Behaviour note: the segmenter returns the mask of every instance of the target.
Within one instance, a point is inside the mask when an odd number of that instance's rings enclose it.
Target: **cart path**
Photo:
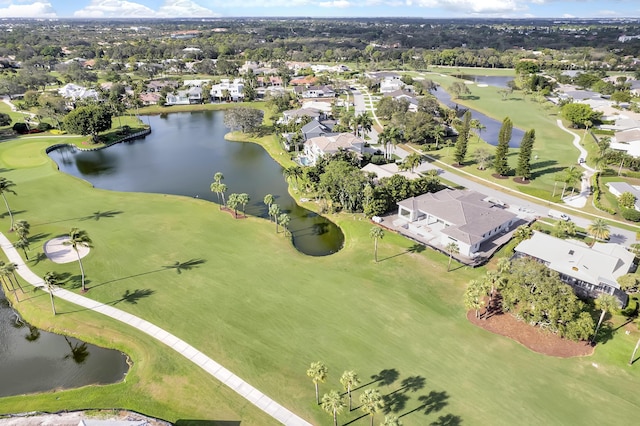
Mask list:
[[[57,288],[52,292],[56,297],[105,315],[129,325],[145,333],[170,347],[220,381],[251,403],[276,420],[285,425],[296,426],[311,426],[311,424],[279,404],[192,346],[170,333],[143,319],[113,307],[61,288]],[[17,265],[16,272],[28,283],[47,292],[43,279],[30,270],[12,244],[4,234],[0,232],[0,246],[10,262]]]

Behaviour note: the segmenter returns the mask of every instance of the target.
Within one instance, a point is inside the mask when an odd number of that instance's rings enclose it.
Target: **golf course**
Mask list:
[[[180,337],[270,397],[313,424],[332,425],[333,417],[316,404],[313,382],[305,373],[311,362],[324,361],[329,371],[326,382],[319,384],[321,396],[333,389],[344,392],[339,380],[344,370],[356,370],[362,382],[354,392],[354,409],[338,415],[338,424],[368,425],[370,420],[359,408],[359,394],[375,387],[385,398],[387,408],[375,415],[374,424],[381,423],[386,412],[400,417],[404,425],[512,424],[551,425],[629,424],[640,410],[637,388],[640,365],[626,365],[639,334],[636,326],[616,329],[625,319],[615,316],[607,339],[588,357],[561,359],[537,354],[511,340],[469,324],[461,298],[467,282],[485,273],[485,267],[474,269],[455,264],[447,273],[448,257],[389,232],[378,243],[378,263],[374,262],[371,223],[363,215],[339,214],[329,216],[345,233],[344,247],[335,254],[316,258],[298,252],[287,237],[266,219],[249,217],[240,221],[207,200],[172,195],[113,192],[94,188],[87,182],[60,172],[44,151],[65,138],[25,137],[0,142],[0,172],[15,185],[17,195],[5,194],[16,219],[31,223],[31,245],[28,266],[41,277],[51,270],[66,277],[62,287],[81,292],[78,263],[55,264],[42,255],[42,244],[76,227],[86,231],[94,246],[83,260],[88,290],[85,296],[134,314]],[[128,326],[61,301],[56,301],[57,315],[52,314],[48,295],[25,284],[25,292],[14,305],[32,325],[126,352],[134,364],[123,383],[0,399],[0,413],[109,408],[126,408],[173,422],[196,420],[241,422],[242,426],[275,424],[271,418],[165,346]],[[1,231],[13,241],[8,213],[0,221]]]

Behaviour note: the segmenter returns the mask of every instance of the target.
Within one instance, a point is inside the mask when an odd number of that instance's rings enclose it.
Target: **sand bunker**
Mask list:
[[[88,254],[90,250],[88,247],[78,246],[78,254],[70,245],[64,245],[64,242],[69,241],[69,237],[64,236],[52,239],[46,242],[43,247],[45,255],[52,261],[59,264],[74,262],[78,260],[78,255],[82,258]]]

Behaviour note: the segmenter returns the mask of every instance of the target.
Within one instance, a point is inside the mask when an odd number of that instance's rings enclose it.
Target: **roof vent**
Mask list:
[[[569,253],[567,254],[572,255],[574,254],[574,250],[569,250]]]

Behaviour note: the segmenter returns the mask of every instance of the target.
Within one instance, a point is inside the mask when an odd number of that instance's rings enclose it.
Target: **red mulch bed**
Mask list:
[[[247,216],[239,212],[236,213],[234,210],[227,207],[221,206],[220,210],[225,211],[232,215],[235,219],[243,219],[247,218]]]
[[[554,334],[546,332],[538,328],[517,320],[513,315],[499,312],[491,314],[485,319],[475,317],[475,311],[472,310],[467,313],[467,318],[471,323],[491,332],[497,334],[511,338],[529,349],[533,351],[541,354],[563,358],[592,355],[594,351],[594,347],[585,342],[576,342],[561,338]],[[484,310],[480,313],[485,314]]]
[[[495,179],[508,179],[508,176],[504,176],[499,174],[492,174],[491,176]]]
[[[513,179],[515,183],[527,185],[530,184],[530,180],[524,180],[520,177],[517,177]]]

